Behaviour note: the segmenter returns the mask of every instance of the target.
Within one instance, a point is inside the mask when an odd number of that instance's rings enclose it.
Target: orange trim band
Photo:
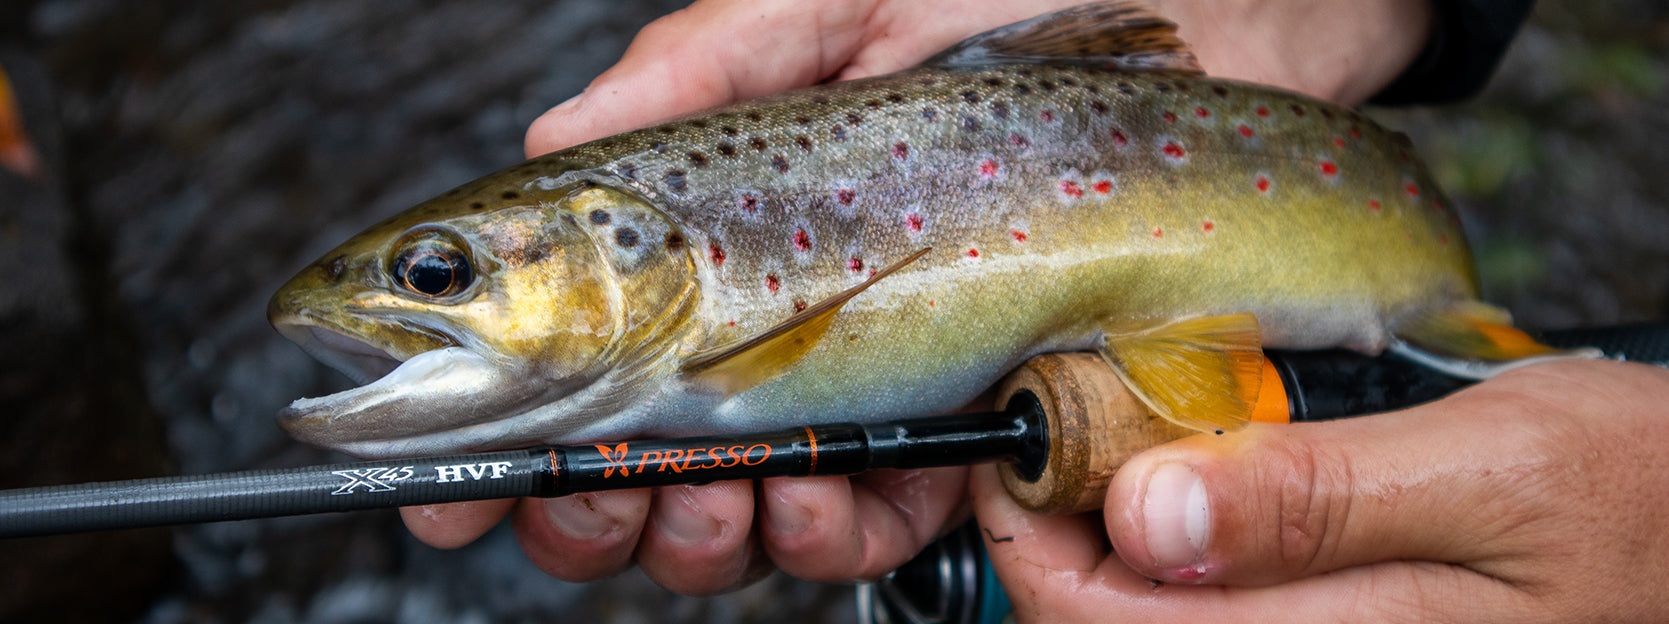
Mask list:
[[[809,446],[811,454],[807,476],[815,475],[818,461],[818,453],[817,440],[814,432],[810,426],[803,426],[809,442]]]
[[[1251,421],[1269,423],[1290,423],[1290,407],[1287,394],[1278,371],[1267,357],[1263,357],[1260,388],[1251,417]]]

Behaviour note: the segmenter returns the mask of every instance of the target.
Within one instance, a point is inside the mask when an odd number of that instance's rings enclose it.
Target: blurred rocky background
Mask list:
[[[347,383],[278,337],[263,320],[266,297],[297,269],[358,229],[429,196],[521,159],[522,132],[537,114],[575,93],[616,58],[638,28],[679,4],[664,0],[540,0],[444,2],[9,0],[0,9],[0,64],[11,78],[39,164],[31,177],[0,169],[0,399],[0,487],[302,465],[339,459],[285,439],[271,418],[290,399],[341,389]],[[1414,138],[1465,215],[1490,301],[1509,306],[1523,325],[1543,328],[1669,319],[1669,6],[1647,0],[1543,1],[1486,94],[1463,106],[1371,112]],[[263,622],[777,621],[854,621],[849,588],[802,583],[778,575],[734,595],[702,600],[668,594],[633,572],[603,583],[571,585],[549,579],[528,564],[503,527],[467,549],[439,552],[412,541],[392,513],[359,513],[15,541],[0,545],[0,621]]]

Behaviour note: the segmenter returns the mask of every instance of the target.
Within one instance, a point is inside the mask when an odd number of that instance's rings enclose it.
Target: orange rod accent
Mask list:
[[[1290,423],[1290,408],[1287,395],[1278,372],[1268,358],[1264,356],[1261,375],[1261,384],[1257,400],[1253,407],[1251,421],[1269,423]]]
[[[815,434],[811,427],[805,426],[804,428],[809,441],[809,445],[811,454],[807,476],[811,476],[816,474],[816,470],[818,458],[818,453],[817,442]]]

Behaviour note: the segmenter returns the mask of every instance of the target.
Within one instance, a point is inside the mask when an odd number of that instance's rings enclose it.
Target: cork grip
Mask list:
[[[1196,433],[1155,416],[1131,393],[1098,355],[1090,353],[1065,353],[1036,356],[1006,378],[998,389],[996,407],[1003,410],[1012,396],[1021,391],[1031,391],[1043,407],[1047,421],[1048,457],[1039,477],[1031,481],[1017,471],[1014,463],[1004,463],[998,469],[1008,493],[1025,508],[1041,513],[1066,514],[1101,508],[1110,479],[1121,464],[1142,450]]]

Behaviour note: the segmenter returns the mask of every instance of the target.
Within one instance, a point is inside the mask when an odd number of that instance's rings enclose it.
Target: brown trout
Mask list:
[[[959,407],[1027,358],[1050,351],[1097,350],[1156,413],[1202,431],[1244,426],[1260,384],[1261,348],[1349,348],[1373,354],[1400,344],[1437,362],[1524,357],[1545,352],[1476,298],[1477,284],[1457,217],[1403,137],[1351,110],[1268,87],[1205,77],[1170,23],[1121,2],[1066,10],[976,36],[913,69],[745,102],[542,156],[459,187],[367,229],[298,274],[273,297],[268,316],[283,334],[364,385],[326,397],[297,400],[279,418],[301,440],[364,456],[444,453],[629,436],[740,432],[788,425],[920,416]]]

